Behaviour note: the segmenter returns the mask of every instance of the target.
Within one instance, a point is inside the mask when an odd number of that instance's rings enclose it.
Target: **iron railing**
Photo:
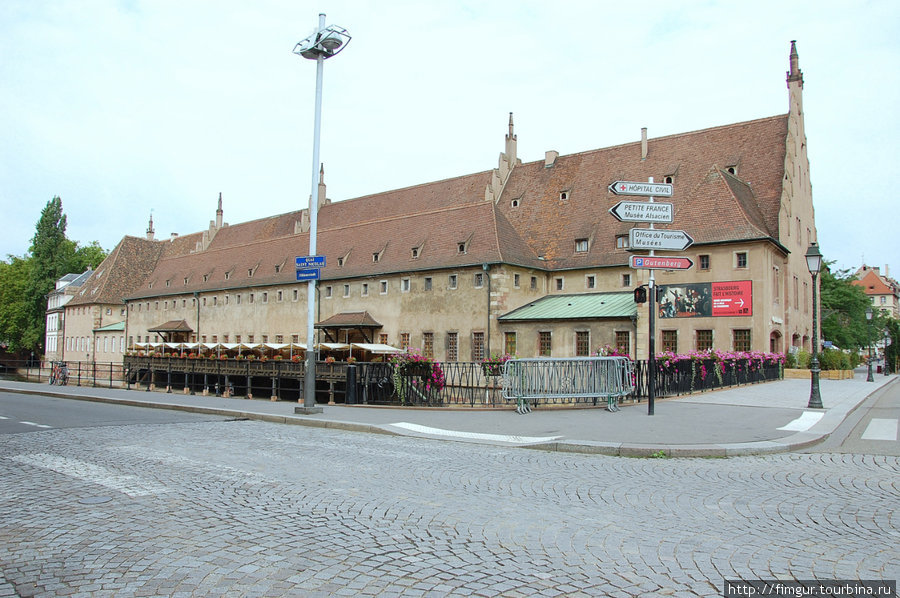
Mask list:
[[[286,360],[187,359],[134,356],[125,356],[124,363],[68,361],[68,385],[167,390],[171,392],[206,393],[226,396],[267,397],[297,401],[302,395],[305,363]],[[393,363],[356,363],[353,389],[347,387],[348,364],[317,362],[317,401],[358,404],[457,407],[506,407],[514,403],[503,394],[501,369],[474,362],[438,362],[444,381],[441,387],[429,386],[426,372],[410,370],[400,371]],[[724,387],[756,383],[782,378],[782,365],[744,359],[719,361],[710,360],[684,360],[666,365],[664,361],[657,361],[656,397],[677,396]],[[52,362],[23,361],[7,365],[7,372],[16,373],[25,380],[47,382],[51,376]],[[617,393],[617,401],[641,399],[647,397],[648,361],[633,361],[629,374],[635,390],[626,396]],[[542,403],[597,405],[597,395],[588,393],[567,393],[571,396],[547,397]],[[569,385],[577,385],[577,376],[573,373]]]

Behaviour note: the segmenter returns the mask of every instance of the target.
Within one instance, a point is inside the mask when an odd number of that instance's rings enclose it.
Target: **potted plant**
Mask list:
[[[482,369],[485,376],[502,376],[504,364],[508,361],[516,357],[513,355],[492,353],[490,356],[482,360]]]

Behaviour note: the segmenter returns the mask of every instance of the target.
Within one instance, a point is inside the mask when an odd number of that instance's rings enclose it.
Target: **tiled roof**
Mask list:
[[[888,295],[896,293],[883,279],[876,271],[870,269],[865,273],[861,279],[852,281],[852,284],[862,287],[865,293],[869,295]]]
[[[148,329],[148,332],[193,332],[193,330],[187,322],[183,320],[176,320],[168,321],[158,326]]]
[[[151,273],[164,249],[163,243],[126,235],[92,274],[68,305],[70,306],[101,303],[102,304],[120,304],[124,296],[131,292]]]
[[[568,295],[552,295],[544,297],[499,317],[500,322],[560,320],[573,319],[582,320],[606,318],[628,318],[637,315],[637,306],[634,302],[634,297],[632,293],[599,293]]]
[[[534,253],[545,258],[550,268],[573,268],[591,265],[621,265],[627,263],[629,252],[616,248],[616,236],[627,234],[636,224],[619,222],[607,212],[623,197],[608,192],[608,185],[617,180],[664,182],[666,176],[673,177],[674,196],[664,200],[673,204],[675,216],[672,224],[660,227],[684,230],[698,242],[720,242],[765,237],[778,238],[778,215],[781,199],[788,115],[783,115],[683,134],[648,139],[648,156],[641,160],[641,142],[558,157],[552,167],[545,167],[543,160],[520,165],[514,169],[498,206]],[[588,253],[575,254],[574,241],[580,238],[591,240]],[[737,177],[722,171],[734,166]]]
[[[546,270],[625,265],[631,253],[616,247],[616,236],[625,235],[636,224],[620,222],[607,212],[620,199],[606,189],[613,180],[673,179],[675,223],[660,228],[684,229],[698,244],[769,238],[776,242],[784,169],[787,119],[785,115],[648,140],[649,154],[642,160],[640,142],[559,157],[549,169],[542,160],[515,166],[497,203],[485,200],[485,190],[494,173],[483,172],[323,205],[318,214],[317,254],[326,256],[327,266],[321,273],[322,281],[504,262]],[[194,251],[201,232],[172,240],[144,278],[123,293],[128,299],[296,282],[294,258],[308,254],[309,233],[297,233],[303,213],[297,211],[220,228],[204,251]],[[575,239],[589,239],[588,252],[575,252]]]
[[[315,328],[332,328],[355,327],[370,327],[379,328],[383,325],[378,322],[366,311],[360,312],[342,312],[334,315],[321,322],[315,324]]]

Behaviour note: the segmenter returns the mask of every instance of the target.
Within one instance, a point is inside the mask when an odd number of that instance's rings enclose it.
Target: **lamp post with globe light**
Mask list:
[[[316,256],[318,193],[319,154],[321,127],[323,66],[324,60],[332,57],[341,51],[351,39],[346,30],[334,25],[325,26],[325,14],[320,12],[318,27],[314,33],[295,45],[293,52],[307,59],[313,60],[317,62],[314,131],[312,165],[312,182],[309,203],[309,256]],[[304,378],[303,407],[294,409],[300,413],[315,413],[323,411],[315,403],[315,340],[314,335],[316,291],[316,279],[312,279],[308,281],[307,318],[307,336],[306,359]]]
[[[818,354],[817,307],[817,277],[822,265],[822,256],[816,243],[812,242],[805,255],[809,271],[812,276],[812,354],[810,362],[811,380],[811,388],[808,408],[823,408],[819,385],[819,377],[820,371],[819,367]]]

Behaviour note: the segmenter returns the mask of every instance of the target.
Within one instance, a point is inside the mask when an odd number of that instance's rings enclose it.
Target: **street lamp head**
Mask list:
[[[865,315],[866,313],[866,319],[871,321],[873,317],[873,311],[871,307],[868,307],[866,310]]]
[[[809,247],[805,255],[809,271],[813,276],[817,275],[820,271],[823,257],[818,248],[817,243],[813,242]]]
[[[340,52],[347,44],[351,38],[344,28],[334,25],[330,25],[316,31],[305,39],[295,45],[293,53],[300,55],[305,58],[315,60],[321,56],[324,59],[330,58]]]

